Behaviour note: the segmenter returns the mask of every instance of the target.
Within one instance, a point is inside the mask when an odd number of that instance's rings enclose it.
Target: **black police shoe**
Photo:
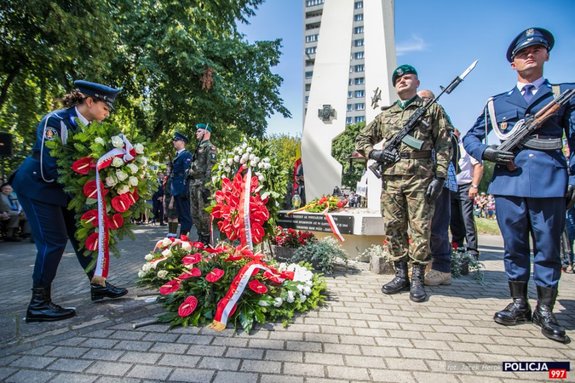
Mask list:
[[[37,288],[33,288],[32,298],[27,309],[25,321],[28,322],[35,322],[56,321],[70,318],[76,315],[75,309],[69,308],[64,308],[52,302],[50,295],[50,288],[41,287]]]
[[[511,303],[504,309],[495,313],[494,318],[495,322],[502,325],[509,326],[517,325],[523,323],[532,321],[532,312],[529,304],[527,300],[523,298],[515,298],[512,303]]]
[[[91,301],[97,301],[101,300],[105,298],[112,298],[112,299],[121,297],[127,294],[128,290],[124,288],[117,287],[106,281],[104,286],[97,284],[91,284]]]

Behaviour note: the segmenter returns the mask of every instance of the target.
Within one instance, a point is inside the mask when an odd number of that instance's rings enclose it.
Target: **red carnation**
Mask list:
[[[178,290],[180,286],[180,281],[179,281],[175,279],[173,280],[168,282],[159,288],[159,292],[163,295],[167,295],[172,293]]]
[[[205,278],[208,282],[214,283],[216,282],[223,277],[224,273],[224,270],[217,268],[215,268],[207,274]]]
[[[97,227],[98,225],[98,213],[97,209],[91,209],[86,212],[81,216],[81,220],[92,224],[92,226]]]
[[[254,279],[248,283],[248,286],[250,289],[251,290],[257,294],[265,294],[268,290],[268,288],[258,280]]]
[[[90,171],[90,170],[95,168],[96,164],[94,159],[90,157],[83,157],[74,162],[71,167],[73,171],[79,174],[83,175],[87,175]]]
[[[86,238],[85,247],[90,251],[96,251],[98,247],[98,234],[99,233],[95,232],[91,234]]]
[[[198,304],[198,299],[194,296],[188,296],[179,307],[178,310],[178,315],[181,317],[186,317],[193,313],[195,310]]]

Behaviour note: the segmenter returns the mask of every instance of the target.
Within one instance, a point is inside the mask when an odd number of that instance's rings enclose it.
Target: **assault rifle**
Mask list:
[[[422,150],[423,142],[409,135],[422,120],[425,113],[444,93],[450,94],[476,66],[478,60],[475,60],[463,73],[455,78],[446,88],[440,87],[442,91],[438,96],[432,99],[428,99],[423,106],[419,107],[415,112],[408,120],[398,134],[393,137],[390,141],[386,143],[384,150],[388,151],[394,154],[394,161],[375,162],[368,168],[380,179],[384,171],[400,160],[400,153],[399,148],[402,142],[411,147],[417,150]]]
[[[542,126],[545,121],[558,112],[561,107],[568,102],[575,94],[575,89],[568,89],[561,93],[559,96],[552,100],[534,115],[532,115],[518,121],[514,127],[517,130],[511,136],[500,144],[497,148],[498,150],[511,152],[522,145],[536,129]],[[507,164],[508,170],[513,171],[517,168],[513,161]]]

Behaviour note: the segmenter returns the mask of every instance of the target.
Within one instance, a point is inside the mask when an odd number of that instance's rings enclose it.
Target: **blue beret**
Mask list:
[[[73,83],[78,89],[81,93],[87,96],[93,97],[106,103],[108,107],[113,108],[113,104],[117,95],[123,88],[114,88],[104,85],[97,83],[81,80],[77,80]]]
[[[404,75],[409,74],[413,74],[417,75],[417,72],[414,67],[410,65],[405,64],[400,66],[395,69],[392,75],[392,82],[393,86],[395,86],[396,80]]]
[[[209,123],[207,124],[203,123],[199,123],[195,125],[197,130],[202,129],[206,130],[211,133],[212,132],[212,128]]]
[[[181,133],[177,132],[176,131],[173,137],[172,141],[182,140],[186,143],[188,143],[188,137]]]
[[[554,45],[554,37],[548,30],[541,28],[528,28],[517,36],[511,43],[508,48],[506,56],[508,61],[512,62],[515,55],[521,50],[530,46],[537,45],[543,45],[549,52]]]

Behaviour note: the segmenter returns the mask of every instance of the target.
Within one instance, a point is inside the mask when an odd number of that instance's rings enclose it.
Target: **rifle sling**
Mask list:
[[[541,150],[554,150],[561,149],[563,146],[562,139],[557,137],[545,136],[534,134],[529,136],[528,136],[526,140],[522,143],[522,146],[530,149]]]
[[[421,151],[405,152],[401,152],[399,155],[400,159],[427,159],[431,158],[432,152],[431,150],[423,150]]]

